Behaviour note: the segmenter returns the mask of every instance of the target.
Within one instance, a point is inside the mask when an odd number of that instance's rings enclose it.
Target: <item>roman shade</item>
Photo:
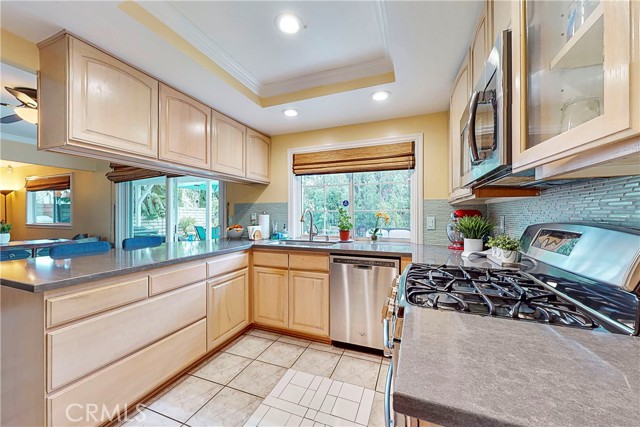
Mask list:
[[[70,189],[70,185],[71,175],[61,175],[59,176],[39,177],[27,178],[25,188],[28,191],[61,191],[65,190]]]
[[[324,174],[341,173],[366,172],[394,170],[415,169],[415,141],[345,149],[293,154],[293,174],[298,175]]]
[[[142,179],[164,176],[172,177],[176,177],[181,175],[169,174],[164,172],[129,166],[116,164],[111,163],[110,166],[113,170],[105,175],[111,182],[118,183],[132,181]]]

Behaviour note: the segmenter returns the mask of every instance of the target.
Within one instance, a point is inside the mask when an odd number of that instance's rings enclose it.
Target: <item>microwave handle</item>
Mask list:
[[[469,148],[470,148],[471,162],[472,165],[476,165],[480,162],[480,158],[477,146],[476,139],[475,129],[476,117],[477,110],[480,94],[478,91],[474,91],[472,95],[470,100],[469,111],[469,117],[467,125],[468,139],[467,137]]]

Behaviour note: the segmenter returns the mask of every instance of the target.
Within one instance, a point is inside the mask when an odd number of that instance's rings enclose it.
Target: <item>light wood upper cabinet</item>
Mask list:
[[[450,114],[449,121],[450,133],[449,137],[450,147],[450,191],[449,202],[471,195],[472,190],[460,188],[461,180],[461,168],[462,150],[467,148],[461,146],[462,141],[460,136],[462,128],[461,121],[470,96],[470,54],[468,54],[459,71],[456,77],[450,99]]]
[[[329,337],[329,275],[325,273],[290,270],[289,275],[289,314],[288,325],[290,330],[321,336]]]
[[[249,291],[248,268],[225,275],[207,283],[207,350],[212,350],[240,331],[249,324]]]
[[[585,8],[572,9],[580,2],[546,2],[528,1],[512,4],[512,21],[521,23],[513,26],[513,141],[512,152],[514,173],[530,169],[636,136],[640,133],[640,51],[634,43],[640,36],[638,24],[640,4],[634,0],[589,2]]]
[[[39,118],[38,147],[44,150],[69,145],[69,151],[83,152],[106,152],[139,156],[146,158],[157,158],[158,126],[158,81],[134,68],[95,48],[69,35],[65,34],[40,46],[39,101]]]
[[[259,267],[253,267],[253,301],[254,321],[259,324],[283,328],[288,328],[288,270],[284,269],[280,269]]]
[[[184,165],[206,169],[210,169],[211,159],[210,149],[211,145],[211,108],[164,84],[160,84],[159,155],[160,159],[169,161]]]
[[[492,19],[493,36],[494,42],[498,35],[505,30],[511,28],[511,12],[512,4],[515,8],[516,2],[499,0],[490,0],[491,15]]]
[[[213,110],[212,123],[213,132],[212,155],[211,168],[213,171],[244,178],[245,174],[246,134],[248,129],[243,125]]]
[[[252,129],[248,128],[246,138],[246,178],[257,181],[266,183],[270,183],[270,151],[271,139],[268,137],[257,132]]]
[[[489,50],[488,47],[488,27],[486,13],[482,13],[472,41],[471,48],[471,79],[472,87],[475,87],[480,79],[483,72],[485,63],[487,59]]]

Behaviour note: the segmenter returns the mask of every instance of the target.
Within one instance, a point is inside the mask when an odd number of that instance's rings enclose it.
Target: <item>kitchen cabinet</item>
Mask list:
[[[158,81],[109,55],[67,34],[63,34],[40,44],[40,71],[38,76],[39,106],[39,117],[38,148],[76,153],[85,155],[92,154],[99,158],[101,153],[112,153],[116,155],[131,155],[144,158],[158,158]]]
[[[255,131],[249,128],[246,135],[246,178],[265,183],[270,183],[270,148],[271,142],[270,138]]]
[[[471,88],[474,88],[480,79],[484,70],[484,66],[493,43],[492,30],[490,19],[491,10],[491,1],[485,1],[483,10],[478,21],[471,45]]]
[[[245,167],[246,141],[247,127],[224,115],[214,111],[212,117],[212,125],[213,133],[211,170],[236,177],[245,178]]]
[[[168,161],[183,165],[210,170],[211,158],[210,148],[211,144],[211,108],[164,84],[160,84],[159,94],[160,106],[159,131],[159,159]]]
[[[213,350],[233,336],[243,330],[249,323],[249,291],[248,268],[219,277],[212,281],[207,282],[207,351]]]
[[[513,26],[513,144],[512,149],[514,172],[526,170],[632,137],[640,134],[640,62],[640,51],[634,43],[640,35],[638,25],[640,5],[635,1],[622,0],[617,2],[603,1],[547,2],[527,1],[512,5],[512,21],[521,23]]]
[[[511,12],[512,4],[517,3],[512,1],[496,0],[490,0],[492,23],[492,33],[493,39],[490,43],[494,43],[498,35],[511,27]]]
[[[290,270],[289,273],[289,311],[288,328],[293,331],[320,336],[329,336],[329,273]]]
[[[253,271],[253,305],[254,309],[253,316],[255,323],[273,327],[288,328],[288,313],[289,281],[288,270],[276,268],[260,267],[254,266]]]

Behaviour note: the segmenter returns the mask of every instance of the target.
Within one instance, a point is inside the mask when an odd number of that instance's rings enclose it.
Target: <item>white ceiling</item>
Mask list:
[[[3,63],[0,63],[0,98],[1,102],[13,105],[20,105],[19,101],[5,89],[5,86],[14,87],[21,87],[36,88],[37,84],[37,80],[35,75]],[[28,122],[21,120],[21,121],[8,124],[0,124],[0,138],[7,140],[35,144],[37,137],[37,126]],[[12,108],[4,106],[0,106],[0,117],[16,114]]]
[[[202,45],[192,44],[201,50],[212,45],[228,64],[240,70],[235,74],[255,83],[254,91],[264,90],[267,95],[298,87],[292,83],[304,84],[304,80],[342,69],[367,68],[371,72],[393,69],[396,82],[263,108],[258,105],[119,8],[119,2],[90,1],[18,2],[4,0],[0,3],[1,27],[36,43],[63,29],[67,29],[241,122],[271,135],[387,119],[447,110],[449,93],[454,76],[466,53],[483,1],[369,1],[353,2],[331,1],[304,2],[300,1],[222,2],[145,2],[139,3],[158,18],[164,12],[164,23],[190,41],[197,35]],[[308,27],[296,35],[287,37],[277,31],[273,20],[281,11],[292,11],[299,15]],[[393,95],[385,102],[373,103],[368,96],[378,89],[389,90]],[[281,112],[284,108],[296,108],[301,114],[293,119],[284,117]],[[218,64],[227,69],[216,56]],[[185,22],[194,26],[184,27]]]

